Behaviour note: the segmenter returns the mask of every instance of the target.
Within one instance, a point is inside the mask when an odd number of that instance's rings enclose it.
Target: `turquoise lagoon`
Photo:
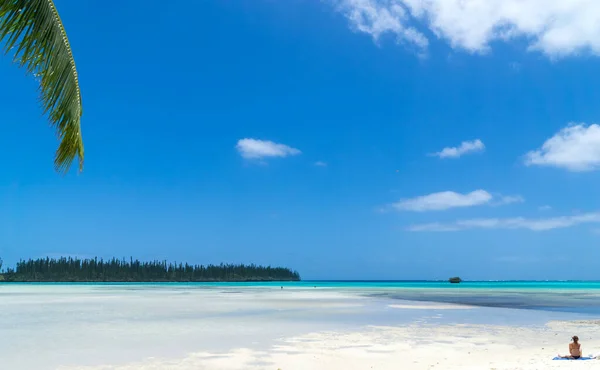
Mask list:
[[[10,285],[67,286],[91,286],[99,289],[150,290],[162,290],[217,289],[232,293],[257,289],[296,289],[300,290],[325,289],[374,298],[394,300],[422,301],[447,303],[486,307],[525,309],[576,313],[600,316],[600,281],[469,281],[458,284],[451,284],[446,281],[327,281],[308,280],[296,282],[228,282],[206,283],[11,283]]]

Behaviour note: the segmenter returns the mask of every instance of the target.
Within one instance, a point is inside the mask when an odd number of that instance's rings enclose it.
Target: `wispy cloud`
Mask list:
[[[463,194],[451,191],[440,192],[408,199],[404,199],[391,205],[398,210],[415,211],[421,212],[426,211],[436,211],[459,207],[468,207],[486,204],[492,200],[493,196],[485,190],[476,190],[469,193]]]
[[[544,142],[541,148],[527,153],[525,157],[525,165],[551,166],[563,168],[572,171],[590,171],[600,169],[600,126],[596,124],[587,126],[584,124],[571,124],[566,127]]]
[[[509,64],[510,68],[514,71],[517,72],[521,70],[521,64],[517,62],[513,62]]]
[[[301,151],[295,148],[282,144],[274,142],[247,138],[238,141],[236,148],[242,157],[248,159],[261,159],[269,157],[287,157],[301,154]]]
[[[560,228],[568,228],[579,224],[594,223],[600,223],[600,212],[592,212],[579,215],[532,219],[522,217],[508,218],[480,218],[476,219],[460,220],[449,223],[431,223],[412,225],[407,228],[408,231],[419,232],[440,232],[457,231],[475,229],[526,229],[534,231],[543,231]]]
[[[505,205],[517,203],[523,203],[525,200],[522,196],[518,195],[514,195],[512,196],[502,196],[492,205]]]
[[[561,0],[369,0],[324,0],[334,4],[336,8],[346,16],[354,30],[368,34],[377,41],[382,34],[391,34],[399,41],[412,44],[422,50],[428,47],[429,41],[424,32],[418,29],[428,28],[428,33],[447,42],[452,48],[465,50],[472,53],[485,53],[489,51],[493,42],[508,42],[512,40],[527,40],[528,50],[541,52],[551,57],[575,55],[585,52],[600,55],[600,2],[591,0],[567,1]]]
[[[480,189],[471,192],[463,194],[452,191],[439,192],[407,199],[403,199],[398,202],[391,204],[392,208],[397,210],[422,212],[427,211],[439,211],[453,208],[468,207],[484,205],[502,205],[521,202],[525,200],[520,196],[495,196],[484,190]]]
[[[477,139],[472,141],[464,141],[457,147],[448,147],[444,148],[439,152],[432,154],[433,156],[437,156],[441,158],[458,158],[465,154],[469,153],[480,152],[484,150],[485,146],[480,139]]]
[[[399,2],[394,1],[364,0],[332,0],[338,10],[346,16],[355,31],[369,34],[376,42],[384,34],[394,34],[398,43],[405,43],[416,46],[421,52],[427,48],[429,43],[428,39],[420,32],[415,28],[408,25],[409,14],[404,6]]]
[[[538,208],[538,210],[543,211],[548,211],[552,209],[552,207],[548,205],[543,205]]]
[[[326,167],[329,165],[325,162],[321,161],[318,161],[314,163],[315,166],[320,167]]]

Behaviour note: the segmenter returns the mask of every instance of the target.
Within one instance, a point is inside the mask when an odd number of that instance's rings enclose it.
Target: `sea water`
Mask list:
[[[230,288],[247,289],[251,288],[322,289],[336,290],[373,297],[383,297],[393,299],[440,302],[490,307],[533,309],[549,311],[557,311],[600,315],[600,281],[473,281],[453,284],[443,281],[301,281],[299,282],[258,282],[178,283],[74,283],[33,283],[34,286],[74,286],[121,287],[128,290],[143,289],[191,289]]]
[[[219,289],[230,293],[254,288],[305,289],[326,289],[371,297],[405,300],[438,302],[488,307],[510,308],[568,312],[595,315],[600,315],[600,281],[473,281],[451,284],[445,281],[318,281],[283,282],[227,282],[205,283],[22,283],[3,284],[4,286],[53,287],[75,287],[82,286],[95,287],[97,291],[116,289],[123,291],[146,290]],[[4,289],[5,295],[10,293]]]

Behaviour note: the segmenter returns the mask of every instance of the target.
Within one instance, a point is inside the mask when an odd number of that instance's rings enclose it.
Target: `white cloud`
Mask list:
[[[484,218],[478,219],[460,220],[450,223],[432,223],[413,225],[407,228],[407,230],[417,232],[423,232],[427,231],[434,232],[439,232],[456,231],[474,229],[526,229],[534,231],[543,231],[560,228],[566,228],[585,223],[600,223],[600,212],[593,212],[579,215],[537,219],[530,219],[521,217],[511,218]]]
[[[522,203],[525,201],[523,197],[518,195],[514,195],[516,196],[503,196],[493,205],[504,205],[516,203]]]
[[[464,141],[457,147],[448,147],[444,148],[439,152],[432,154],[441,158],[457,158],[465,154],[473,152],[480,152],[484,150],[485,146],[480,139],[478,139],[471,141]]]
[[[287,157],[301,154],[301,151],[295,148],[286,145],[273,142],[248,138],[246,138],[238,141],[236,148],[242,157],[248,159],[260,159],[268,157]]]
[[[571,124],[544,142],[541,148],[527,153],[525,157],[525,164],[530,165],[551,166],[564,168],[571,171],[591,171],[600,168],[600,126],[596,124],[587,126],[584,124]]]
[[[428,44],[427,38],[421,33],[414,28],[406,25],[409,18],[405,7],[398,1],[362,0],[332,0],[337,7],[349,20],[352,25],[357,31],[370,34],[376,42],[383,33],[391,33],[396,36],[398,42],[407,42],[421,49],[427,48]]]
[[[538,210],[543,211],[548,211],[552,209],[552,207],[548,205],[543,205],[538,208]]]
[[[318,161],[314,163],[315,166],[322,167],[326,167],[329,165],[325,162],[321,161]]]
[[[493,195],[486,191],[479,189],[469,193],[463,194],[452,191],[439,192],[407,199],[403,199],[390,205],[393,209],[405,211],[417,211],[417,212],[446,210],[451,208],[466,207],[485,205],[497,206],[525,202],[524,198],[518,195],[511,196]]]
[[[408,199],[404,199],[396,203],[392,204],[392,207],[399,210],[414,211],[422,212],[425,211],[444,210],[459,207],[466,207],[482,205],[490,202],[494,198],[491,194],[484,190],[476,190],[466,194],[457,193],[452,191],[448,191],[440,192]]]
[[[384,33],[394,34],[399,40],[412,43],[423,49],[429,44],[424,31],[420,31],[415,27],[426,29],[438,38],[447,41],[451,47],[477,53],[489,51],[491,42],[519,39],[527,41],[529,50],[536,50],[553,57],[571,55],[589,51],[594,54],[600,54],[600,1],[594,0],[326,0],[335,4],[346,16],[357,31],[366,33],[377,39]]]

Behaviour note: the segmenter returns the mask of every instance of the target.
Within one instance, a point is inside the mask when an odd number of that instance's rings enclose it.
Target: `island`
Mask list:
[[[462,279],[459,277],[452,277],[447,280],[451,283],[458,283],[462,282]]]
[[[252,264],[191,265],[187,263],[168,263],[164,261],[156,261],[143,262],[130,258],[129,260],[113,258],[105,261],[101,258],[84,259],[69,257],[47,258],[20,260],[14,268],[8,268],[0,272],[0,282],[242,282],[291,281],[300,281],[300,276],[298,272],[284,267],[261,266]]]

